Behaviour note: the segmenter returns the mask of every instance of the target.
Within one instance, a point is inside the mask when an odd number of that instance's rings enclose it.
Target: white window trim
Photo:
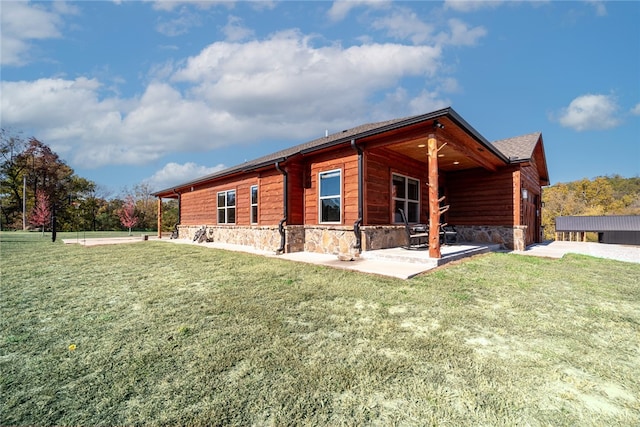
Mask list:
[[[253,224],[258,224],[259,209],[258,204],[259,206],[259,189],[258,185],[252,185],[250,188],[250,223]],[[253,196],[253,190],[255,187],[257,199],[256,203],[253,203],[252,194]],[[254,219],[253,214],[253,208],[256,207],[256,216]]]
[[[405,198],[392,197],[393,203],[393,208],[395,208],[395,201],[404,201],[404,207],[405,215],[409,218],[408,205],[409,201],[418,203],[418,222],[420,221],[421,203],[421,184],[419,179],[399,173],[392,172],[391,177],[391,189],[393,190],[394,185],[393,180],[394,176],[405,178]],[[408,179],[418,182],[418,199],[416,200],[408,198]],[[394,224],[402,223],[402,221],[395,221],[395,212],[393,212],[392,216],[394,219]]]
[[[216,203],[217,207],[216,216],[217,224],[230,225],[234,225],[236,222],[229,222],[228,215],[228,210],[231,208],[235,209],[235,220],[237,221],[237,193],[235,189],[226,190],[217,192],[216,199]],[[227,194],[234,191],[236,204],[232,206],[226,206]],[[225,206],[221,207],[218,204],[218,199],[221,194],[224,194],[225,200]],[[219,219],[218,212],[223,209],[225,213],[225,221],[220,223]]]
[[[342,169],[334,169],[332,170],[322,171],[318,173],[318,222],[321,224],[342,224],[343,216],[343,204],[342,191],[343,193]],[[321,176],[338,172],[340,181],[339,186],[340,191],[338,195],[321,196]],[[322,221],[322,200],[327,199],[336,198],[337,196],[339,199],[339,205],[340,221]]]

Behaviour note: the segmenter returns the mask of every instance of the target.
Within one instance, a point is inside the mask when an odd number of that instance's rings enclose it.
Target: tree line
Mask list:
[[[143,183],[124,189],[119,197],[115,197],[107,190],[99,186],[94,182],[77,175],[72,168],[44,143],[33,137],[25,138],[18,134],[2,129],[0,137],[0,230],[16,230],[38,228],[51,230],[53,215],[55,217],[57,231],[112,231],[135,228],[137,230],[157,230],[157,201],[151,194],[151,189],[148,184]],[[171,200],[163,204],[163,222],[168,230],[177,222],[178,212],[177,201]]]
[[[555,235],[555,218],[559,216],[590,216],[613,215],[640,215],[640,177],[625,178],[619,175],[601,176],[592,179],[583,179],[567,183],[560,183],[544,188],[542,199],[544,205],[542,211],[542,224],[544,228],[544,239],[553,239]]]

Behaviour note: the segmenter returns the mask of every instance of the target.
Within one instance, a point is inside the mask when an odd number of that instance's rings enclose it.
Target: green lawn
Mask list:
[[[0,425],[333,425],[545,425],[637,425],[640,413],[640,265],[576,256],[553,260],[496,253],[467,260],[406,281],[188,245],[152,242],[96,247],[62,244],[38,233],[0,232],[1,268],[0,331]]]

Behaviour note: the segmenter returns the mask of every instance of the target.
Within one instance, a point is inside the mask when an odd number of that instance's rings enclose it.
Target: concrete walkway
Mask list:
[[[561,258],[568,253],[582,254],[595,257],[635,263],[640,263],[640,247],[636,246],[626,245],[605,244],[588,242],[551,241],[530,246],[523,252],[512,252],[516,254],[527,255],[551,258]]]

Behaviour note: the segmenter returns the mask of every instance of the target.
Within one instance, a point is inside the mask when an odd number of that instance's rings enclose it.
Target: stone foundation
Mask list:
[[[459,241],[500,244],[504,248],[523,252],[526,248],[525,239],[526,230],[527,226],[515,226],[511,227],[505,226],[455,226],[458,233]]]
[[[361,226],[362,236],[362,250],[365,251],[390,248],[405,246],[407,243],[406,231],[404,226]]]
[[[231,244],[247,246],[266,251],[275,251],[279,248],[281,239],[277,226],[265,227],[261,227],[255,226],[251,227],[243,226],[213,226],[207,225],[207,237],[210,241]],[[195,233],[203,227],[201,226],[178,226],[179,238],[184,239],[193,240]]]
[[[359,256],[359,251],[354,248],[356,241],[355,235],[353,232],[353,227],[343,226],[304,226],[304,251],[331,254],[353,258]]]
[[[286,237],[285,252],[288,253],[297,252],[301,252],[305,250],[305,227],[301,225],[294,225],[285,227],[286,233]]]
[[[333,254],[341,257],[352,258],[358,257],[360,251],[355,249],[356,239],[352,226],[312,226],[294,225],[285,227],[286,238],[284,252],[288,253],[305,251],[310,252]],[[207,238],[212,241],[247,246],[266,251],[275,251],[280,247],[281,237],[277,226],[207,226]],[[521,251],[526,249],[525,240],[526,226],[507,227],[503,226],[457,226],[459,241],[489,243],[499,244],[504,248]],[[362,251],[401,247],[407,244],[404,226],[361,226],[361,241]],[[178,226],[179,238],[192,240],[195,234],[202,226]]]
[[[285,227],[286,238],[285,247],[285,253],[305,251],[310,252],[333,254],[350,258],[358,257],[360,251],[355,249],[356,239],[352,226],[310,226],[294,225]],[[260,250],[273,251],[280,247],[281,237],[276,226],[267,227],[227,226],[207,226],[207,237],[210,241],[249,246]],[[363,251],[396,247],[406,245],[406,234],[403,226],[363,226],[361,230],[361,245]],[[193,240],[195,234],[203,225],[197,226],[178,226],[179,238]]]

